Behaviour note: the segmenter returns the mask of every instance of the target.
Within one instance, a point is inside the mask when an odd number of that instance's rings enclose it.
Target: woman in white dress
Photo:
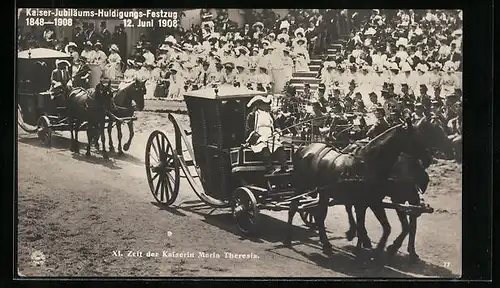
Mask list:
[[[306,71],[304,72],[309,72],[310,70],[309,66],[307,63],[306,57],[303,51],[302,52],[298,52],[294,60],[295,64],[295,72]]]
[[[122,78],[121,67],[121,58],[119,54],[119,49],[117,45],[116,44],[112,44],[109,50],[110,52],[107,61],[108,62],[105,67],[105,74],[108,78],[112,80],[116,80],[118,78]]]
[[[176,63],[174,63],[172,67],[170,69],[170,76],[168,80],[170,84],[169,85],[167,99],[170,100],[183,101],[184,82],[181,76],[182,68]]]

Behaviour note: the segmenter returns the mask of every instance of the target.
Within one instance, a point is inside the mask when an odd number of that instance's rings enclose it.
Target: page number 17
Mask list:
[[[450,262],[443,262],[443,267],[448,268],[452,265],[451,264]]]

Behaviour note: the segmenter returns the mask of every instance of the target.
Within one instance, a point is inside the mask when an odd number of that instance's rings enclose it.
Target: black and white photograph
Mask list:
[[[18,277],[254,277],[417,278],[460,278],[462,274],[462,79],[462,10],[450,9],[106,9],[18,8],[16,73],[17,143],[17,269]]]

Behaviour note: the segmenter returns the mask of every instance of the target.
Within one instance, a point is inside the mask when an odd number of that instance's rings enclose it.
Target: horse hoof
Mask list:
[[[420,262],[420,259],[418,255],[416,254],[410,254],[409,256],[409,260],[410,264],[416,264]]]
[[[323,253],[329,256],[333,254],[333,250],[331,245],[323,245],[323,248],[322,249]]]
[[[109,148],[109,152],[115,152],[115,150],[113,146],[110,146]]]
[[[391,257],[395,256],[398,250],[398,248],[393,244],[391,245],[389,245],[386,250],[388,256]]]
[[[128,143],[124,144],[123,149],[126,151],[128,151],[130,147],[130,145],[131,144]]]
[[[365,241],[367,242],[363,242],[363,248],[367,249],[371,249],[373,248],[371,242],[372,241]]]
[[[353,231],[350,230],[346,231],[346,237],[348,241],[352,241],[356,236],[356,231]]]
[[[104,156],[103,154],[103,158],[106,160],[109,160],[109,158],[107,154],[106,154]]]
[[[91,153],[90,152],[86,152],[85,156],[88,157],[92,156],[91,155]],[[78,153],[77,152],[77,154],[78,154]]]
[[[124,154],[124,152],[120,150],[117,154],[120,156],[123,156]]]

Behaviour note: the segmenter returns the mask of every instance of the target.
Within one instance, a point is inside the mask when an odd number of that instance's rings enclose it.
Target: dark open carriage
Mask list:
[[[287,173],[268,175],[263,160],[243,145],[246,134],[245,128],[246,118],[249,112],[247,105],[251,98],[262,93],[242,88],[229,86],[186,92],[184,96],[187,105],[192,131],[188,132],[181,128],[173,115],[169,114],[168,118],[174,127],[176,137],[172,143],[163,131],[157,130],[151,133],[147,142],[145,154],[146,173],[152,194],[159,204],[172,205],[178,195],[181,177],[185,177],[197,196],[205,203],[215,208],[231,208],[240,232],[247,233],[255,231],[259,209],[278,211],[289,209],[290,202],[295,198],[300,198],[299,210],[301,218],[309,226],[315,226],[309,210],[317,204],[318,200],[312,191],[296,196],[292,183],[292,173]],[[426,213],[425,208],[414,206],[396,204],[388,202],[386,207],[396,209],[407,210],[413,213]],[[285,144],[285,150],[288,156],[288,165],[292,168],[292,160],[296,146],[292,144]],[[342,204],[332,201],[331,205]]]
[[[26,133],[37,133],[42,145],[50,146],[52,131],[69,131],[71,130],[66,113],[66,107],[54,107],[51,99],[50,84],[51,73],[56,67],[55,63],[58,59],[67,61],[71,63],[71,57],[66,53],[50,49],[42,48],[37,48],[19,52],[17,62],[17,76],[18,90],[17,94],[18,124]],[[86,131],[86,125],[85,121],[79,129],[79,131]],[[124,121],[132,121],[136,118],[131,118],[121,119]],[[107,122],[110,122],[108,118]]]

